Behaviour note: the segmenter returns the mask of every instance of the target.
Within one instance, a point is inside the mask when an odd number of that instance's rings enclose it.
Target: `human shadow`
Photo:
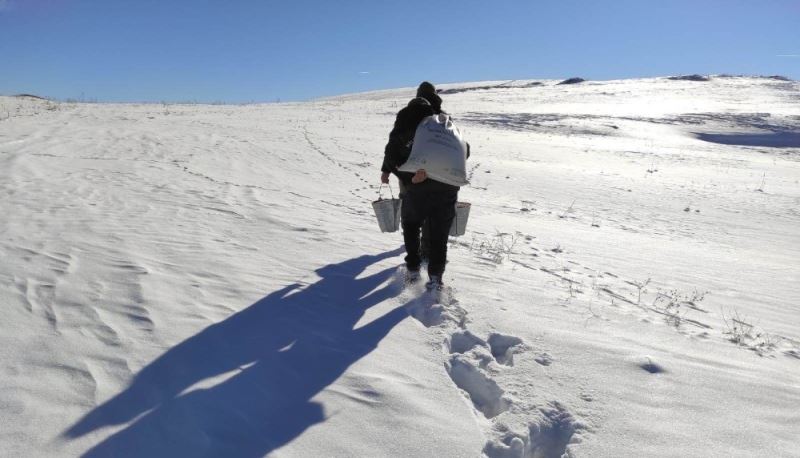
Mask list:
[[[311,399],[345,372],[348,367],[372,351],[393,327],[408,316],[402,305],[356,329],[356,325],[367,309],[399,293],[399,288],[390,282],[394,269],[390,268],[362,278],[356,278],[372,263],[400,254],[400,249],[376,255],[365,255],[316,270],[321,279],[308,287],[293,284],[272,293],[245,309],[187,339],[169,350],[139,372],[127,389],[90,412],[64,433],[66,439],[76,438],[104,427],[134,422],[105,439],[86,453],[85,457],[128,456],[166,457],[195,456],[260,457],[290,442],[311,426],[326,420],[323,407]]]

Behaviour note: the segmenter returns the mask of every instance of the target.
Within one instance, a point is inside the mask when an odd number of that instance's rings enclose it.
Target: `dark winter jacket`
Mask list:
[[[409,172],[401,172],[397,169],[407,161],[410,154],[416,129],[420,122],[429,116],[436,114],[426,99],[416,98],[411,100],[409,104],[398,112],[393,128],[389,136],[389,140],[385,148],[382,171],[395,174],[405,185],[410,185],[414,174]]]

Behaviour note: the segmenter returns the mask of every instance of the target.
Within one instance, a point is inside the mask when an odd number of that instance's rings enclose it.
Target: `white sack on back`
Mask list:
[[[412,173],[424,168],[429,178],[454,186],[462,186],[468,184],[466,176],[466,159],[467,147],[460,132],[455,126],[449,116],[442,114],[426,117],[419,125],[416,131],[411,152],[409,158],[398,170]]]

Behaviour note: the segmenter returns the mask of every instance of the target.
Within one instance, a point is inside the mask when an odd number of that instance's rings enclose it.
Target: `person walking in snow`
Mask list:
[[[400,172],[396,169],[408,159],[413,143],[414,134],[418,125],[425,117],[437,114],[445,113],[442,109],[442,100],[438,94],[436,88],[430,82],[424,81],[418,87],[415,99],[411,100],[408,105],[398,112],[393,129],[390,134],[390,139],[386,146],[381,179],[382,183],[388,184],[390,175],[395,173],[399,182],[401,200],[410,184],[413,174]],[[427,260],[429,256],[429,226],[426,220],[422,227],[419,255],[422,260]]]
[[[381,181],[388,184],[389,173],[394,173],[402,184],[401,198],[403,203],[401,217],[406,253],[407,281],[414,282],[418,280],[422,259],[420,255],[420,230],[427,221],[428,229],[424,235],[428,242],[428,288],[441,288],[443,284],[442,279],[446,264],[447,244],[450,228],[454,218],[459,187],[440,182],[428,177],[424,168],[413,173],[398,171],[399,167],[408,160],[417,127],[426,117],[441,113],[441,100],[432,84],[428,82],[422,82],[417,91],[417,97],[399,112],[385,150]]]

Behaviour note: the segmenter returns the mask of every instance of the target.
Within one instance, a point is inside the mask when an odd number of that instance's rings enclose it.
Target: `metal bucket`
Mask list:
[[[456,237],[461,236],[465,234],[471,206],[471,204],[467,202],[457,202],[456,207],[456,214],[453,220],[450,230],[449,235]]]
[[[389,199],[383,199],[380,195],[380,188],[379,191],[379,199],[371,203],[380,228],[382,232],[394,232],[398,231],[400,224],[401,200],[393,197]]]

